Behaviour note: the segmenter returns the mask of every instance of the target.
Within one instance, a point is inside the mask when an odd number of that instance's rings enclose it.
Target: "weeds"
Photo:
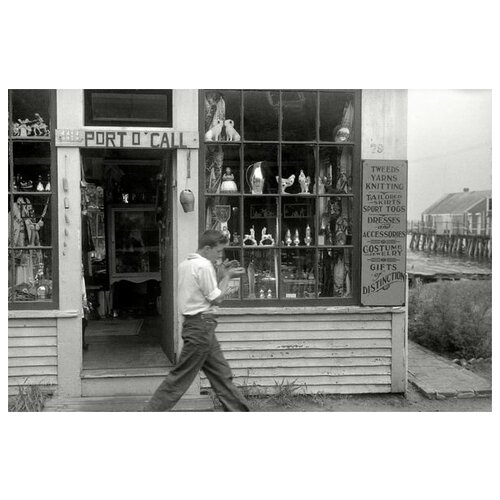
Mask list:
[[[9,397],[8,411],[13,412],[41,412],[43,409],[45,401],[48,399],[49,395],[41,390],[39,386],[33,385],[24,385],[19,387],[19,391],[17,395]]]
[[[491,357],[492,345],[492,304],[491,281],[463,281],[435,283],[418,286],[410,291],[409,304],[409,338],[439,353],[466,359],[482,357]]]
[[[273,393],[270,398],[271,401],[275,403],[286,407],[290,407],[295,405],[294,398],[298,395],[297,393],[300,389],[304,389],[306,386],[301,384],[297,384],[296,379],[292,381],[282,379],[281,382],[274,380],[274,389]]]

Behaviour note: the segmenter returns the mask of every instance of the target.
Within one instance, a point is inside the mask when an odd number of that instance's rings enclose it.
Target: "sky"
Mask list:
[[[447,193],[459,192],[468,187],[470,191],[492,189],[492,94],[490,90],[409,90],[408,95],[408,219],[413,220],[420,219],[422,211]]]

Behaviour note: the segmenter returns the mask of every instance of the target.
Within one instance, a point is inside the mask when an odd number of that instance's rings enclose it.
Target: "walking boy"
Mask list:
[[[223,251],[228,242],[227,237],[218,231],[209,230],[200,235],[197,253],[190,254],[179,266],[178,297],[179,312],[184,316],[182,335],[184,343],[178,363],[159,386],[146,406],[145,411],[167,411],[173,408],[192,383],[200,370],[204,372],[223,406],[225,411],[250,411],[246,400],[232,381],[231,370],[223,355],[215,335],[217,323],[214,312],[216,305],[221,303],[229,289],[229,279],[243,275],[245,270],[238,266],[237,261],[225,261],[222,266],[222,279],[218,284],[214,265],[223,255]]]

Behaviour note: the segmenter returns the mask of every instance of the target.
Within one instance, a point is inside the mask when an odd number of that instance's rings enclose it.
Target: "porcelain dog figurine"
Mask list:
[[[223,121],[219,119],[217,119],[212,127],[206,132],[205,136],[205,140],[208,141],[220,141],[221,139],[221,135],[222,131]]]
[[[234,126],[234,121],[230,119],[228,119],[224,121],[226,140],[227,141],[240,141],[241,137],[235,129]]]

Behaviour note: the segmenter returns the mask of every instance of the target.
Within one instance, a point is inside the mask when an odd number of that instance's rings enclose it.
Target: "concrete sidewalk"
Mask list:
[[[491,383],[478,375],[448,360],[409,340],[408,351],[408,380],[413,384],[427,397],[433,399],[442,399],[455,397],[460,398],[491,397],[492,393]]]

